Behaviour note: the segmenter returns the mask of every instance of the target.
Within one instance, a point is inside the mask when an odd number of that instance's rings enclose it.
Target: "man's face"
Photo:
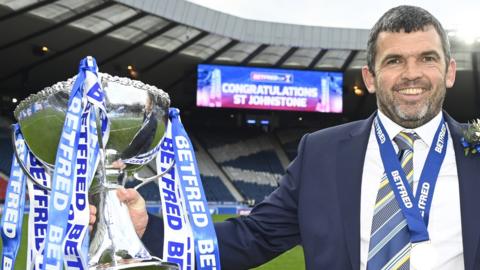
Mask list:
[[[152,111],[154,106],[153,102],[148,94],[147,97],[145,105],[145,113],[148,114]]]
[[[377,41],[377,53],[375,57],[375,76],[364,66],[362,72],[366,86],[371,93],[376,92],[378,106],[381,111],[396,123],[407,128],[414,128],[422,125],[429,121],[440,112],[446,92],[446,88],[452,87],[455,79],[456,64],[452,58],[448,64],[448,70],[446,65],[440,37],[433,26],[428,26],[422,31],[406,33],[404,31],[398,32],[380,32]]]

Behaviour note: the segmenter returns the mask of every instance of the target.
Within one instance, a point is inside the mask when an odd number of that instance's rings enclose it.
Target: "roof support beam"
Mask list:
[[[219,56],[240,42],[236,40],[232,40],[226,45],[217,51],[202,62],[204,64],[209,64]],[[176,80],[167,87],[168,90],[170,90],[183,81],[184,81],[194,74],[196,70],[196,67],[195,67],[186,72],[185,75]]]
[[[46,5],[55,1],[56,0],[45,0],[47,1],[43,1],[24,7],[19,9],[11,13],[9,13],[1,17],[0,18],[0,22],[17,16],[28,12],[44,5]]]
[[[206,59],[205,59],[203,63],[209,63],[216,59],[219,56],[231,48],[239,43],[239,41],[237,40],[231,40],[230,42],[223,47],[218,50],[213,54]]]
[[[148,72],[156,66],[160,64],[181,51],[191,45],[208,35],[208,33],[207,32],[203,32],[188,41],[184,43],[178,47],[154,62],[143,68],[139,70],[140,74]]]
[[[109,6],[113,5],[114,2],[110,1],[101,4],[91,9],[86,10],[58,23],[56,23],[46,28],[15,40],[0,46],[0,50],[6,49],[28,40],[47,33],[59,28],[63,27],[68,24],[79,19],[84,17],[92,13],[94,13]]]
[[[120,51],[116,53],[105,59],[101,60],[98,64],[99,66],[104,65],[125,54],[143,45],[147,42],[156,37],[168,31],[179,24],[172,22],[167,25],[161,29],[149,35],[135,43]]]
[[[263,44],[260,46],[249,55],[241,62],[237,65],[241,66],[246,65],[256,56],[260,53],[266,48],[269,46],[267,45]]]
[[[358,51],[354,50],[353,49],[345,60],[341,68],[341,71],[344,72],[345,72],[345,71],[353,60],[356,55]]]
[[[140,13],[133,16],[119,23],[96,34],[95,34],[81,42],[73,45],[55,53],[45,57],[40,60],[29,65],[16,70],[13,72],[1,78],[0,77],[0,82],[22,74],[28,73],[32,69],[40,65],[57,58],[73,50],[81,47],[104,36],[109,33],[119,28],[129,24],[140,18],[145,16],[145,13]]]
[[[279,67],[299,48],[297,47],[292,47],[274,64],[274,67]]]
[[[320,59],[324,56],[327,51],[326,49],[321,49],[319,53],[313,58],[311,62],[308,66],[307,69],[314,69],[315,66]]]

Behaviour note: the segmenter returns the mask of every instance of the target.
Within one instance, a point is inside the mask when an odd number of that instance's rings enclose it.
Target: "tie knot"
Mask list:
[[[394,139],[395,142],[399,148],[399,151],[403,151],[408,149],[413,151],[413,145],[415,140],[420,138],[418,136],[415,132],[410,133],[401,131],[397,135]]]

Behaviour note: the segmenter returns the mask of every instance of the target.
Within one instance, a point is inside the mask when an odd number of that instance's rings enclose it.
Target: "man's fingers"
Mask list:
[[[89,219],[89,229],[91,233],[93,226],[96,220],[97,208],[93,205],[89,205],[90,214]]]
[[[138,200],[139,195],[137,191],[133,189],[131,189],[119,188],[117,191],[117,196],[119,197],[120,201],[127,203],[137,200]]]
[[[127,204],[129,209],[141,209],[145,208],[145,201],[135,189],[129,189],[119,188],[117,191],[117,195],[121,201]]]
[[[120,200],[121,201],[127,203],[127,202],[137,200],[139,195],[137,191],[131,188],[127,189],[123,188],[119,188],[117,191],[117,195]]]
[[[96,220],[96,216],[91,214],[90,213],[89,224],[89,225],[93,225],[94,224]]]
[[[93,225],[95,223],[96,219],[96,214],[97,210],[95,206],[91,205],[90,206],[90,210],[89,225]]]
[[[139,237],[142,237],[146,229],[148,222],[148,214],[147,214],[145,201],[141,195],[134,189],[129,189],[119,188],[117,191],[117,195],[120,201],[126,204],[136,232]]]
[[[94,215],[95,216],[97,212],[97,208],[93,205],[89,205],[90,213],[90,215]]]

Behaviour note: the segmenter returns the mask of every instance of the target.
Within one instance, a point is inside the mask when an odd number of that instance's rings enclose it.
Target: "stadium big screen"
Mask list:
[[[338,113],[342,112],[343,73],[339,72],[309,71],[250,67],[229,66],[221,65],[203,65],[198,65],[197,76],[197,107],[214,107],[294,111],[329,112]]]

